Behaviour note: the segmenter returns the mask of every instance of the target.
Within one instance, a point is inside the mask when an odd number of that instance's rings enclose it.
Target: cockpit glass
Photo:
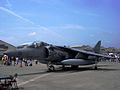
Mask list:
[[[27,47],[32,48],[36,48],[41,46],[42,45],[41,42],[33,42],[32,44]]]
[[[24,46],[31,48],[37,48],[41,46],[42,46],[46,45],[44,46],[49,45],[47,43],[35,41],[35,42],[27,44]]]
[[[33,48],[34,48],[34,45],[32,44],[30,45],[29,45],[26,47]]]

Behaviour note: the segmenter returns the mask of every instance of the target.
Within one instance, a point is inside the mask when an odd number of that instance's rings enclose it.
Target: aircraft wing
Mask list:
[[[108,58],[113,58],[111,56],[103,55],[105,54],[100,54],[88,51],[76,49],[75,48],[71,48],[71,50],[77,51],[81,53],[90,55],[95,56]]]
[[[80,53],[89,55],[94,56],[107,58],[113,58],[113,57],[102,54],[97,53],[88,51],[78,49],[66,47],[57,46],[60,48],[68,51],[68,50],[73,51]]]

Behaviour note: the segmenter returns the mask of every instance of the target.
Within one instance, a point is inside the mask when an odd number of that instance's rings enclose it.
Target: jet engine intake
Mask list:
[[[49,48],[45,48],[48,50],[46,50],[47,54],[45,54],[49,56],[48,57],[47,59],[53,61],[57,61],[55,62],[60,61],[64,59],[65,59],[66,53],[62,51],[52,48],[53,49]]]

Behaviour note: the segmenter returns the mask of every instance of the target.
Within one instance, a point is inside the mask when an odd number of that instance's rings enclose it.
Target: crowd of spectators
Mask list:
[[[14,66],[19,64],[20,65],[24,63],[24,66],[32,66],[33,64],[33,62],[30,58],[29,60],[27,59],[15,57],[9,57],[6,55],[5,55],[1,57],[0,60],[1,65],[8,65],[6,66],[14,65]],[[35,60],[35,64],[38,64],[38,62],[39,61]]]
[[[110,54],[108,55],[113,57],[113,59],[110,59],[110,62],[116,62],[120,63],[120,54],[108,53]]]

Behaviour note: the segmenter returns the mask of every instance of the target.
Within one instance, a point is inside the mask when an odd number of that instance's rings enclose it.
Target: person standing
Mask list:
[[[32,60],[29,61],[29,66],[32,66]]]
[[[38,60],[35,60],[35,64],[38,64]]]
[[[120,56],[119,54],[118,62],[120,63]]]
[[[26,59],[24,60],[25,66],[28,66],[28,63]]]
[[[7,58],[8,57],[4,56],[4,65],[7,65]]]
[[[13,57],[14,67],[16,63],[16,57]]]
[[[1,63],[2,64],[4,64],[4,56],[2,56]]]
[[[20,66],[22,69],[23,65],[22,67],[23,58],[20,58]]]
[[[16,57],[16,62],[17,66],[19,62],[19,58],[17,57]]]

